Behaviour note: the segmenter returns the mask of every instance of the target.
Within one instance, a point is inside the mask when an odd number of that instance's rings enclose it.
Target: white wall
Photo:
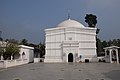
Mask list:
[[[29,63],[27,61],[27,59],[23,59],[25,60],[6,60],[0,61],[0,68],[6,68],[16,66],[25,64]]]
[[[19,65],[26,64],[30,62],[33,62],[34,60],[34,50],[33,52],[34,48],[32,47],[25,46],[23,45],[19,45],[20,50],[19,55],[20,53],[19,57],[18,55],[15,56],[15,60],[6,60],[0,61],[0,68],[5,68]],[[23,55],[22,55],[24,51],[25,54],[23,58]]]
[[[34,48],[22,45],[20,47],[20,51],[21,59],[26,59],[27,59],[28,63],[31,62],[35,61],[34,60]],[[23,51],[25,53],[24,58],[23,58],[22,53],[23,55]]]
[[[62,56],[63,53],[65,53],[69,54],[70,52],[70,48],[69,44],[67,47],[62,47],[64,41],[68,42],[69,41],[73,42],[77,41],[78,46],[76,47],[71,47],[72,50],[71,51],[73,54],[78,53],[80,56],[81,52],[84,56],[85,54],[88,55],[93,55],[89,57],[89,59],[94,58],[92,57],[96,56],[96,29],[86,28],[71,27],[68,27],[64,28],[57,28],[45,30],[46,36],[46,51],[45,60],[47,59],[51,59],[52,62],[53,60],[58,58],[59,59],[63,59]],[[75,44],[72,45],[74,46],[77,44],[73,45]],[[63,61],[65,61],[64,59]],[[81,50],[82,49],[84,50]]]

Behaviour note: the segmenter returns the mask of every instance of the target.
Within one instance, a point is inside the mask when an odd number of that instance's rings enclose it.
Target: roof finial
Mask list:
[[[70,20],[70,10],[68,10],[68,20]]]

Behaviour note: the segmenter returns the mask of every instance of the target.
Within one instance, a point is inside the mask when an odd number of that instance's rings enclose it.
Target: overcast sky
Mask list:
[[[9,38],[13,38],[19,40],[24,39],[22,38],[28,39],[29,42],[36,43],[36,44],[42,41],[44,41],[44,29],[54,27],[62,21],[66,19],[67,19],[68,10],[70,10],[70,12],[71,18],[76,20],[80,22],[84,25],[86,26],[88,25],[84,22],[85,18],[84,20],[85,15],[90,13],[96,15],[97,17],[98,22],[97,24],[97,28],[100,28],[99,38],[103,40],[107,40],[120,38],[120,0],[0,0],[0,31],[2,31],[2,36],[4,39]]]

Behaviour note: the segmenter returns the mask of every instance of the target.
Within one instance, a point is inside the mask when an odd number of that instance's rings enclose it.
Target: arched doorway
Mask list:
[[[70,53],[68,55],[68,62],[73,62],[73,55],[74,54]]]
[[[23,51],[22,55],[22,59],[25,59],[25,53]]]

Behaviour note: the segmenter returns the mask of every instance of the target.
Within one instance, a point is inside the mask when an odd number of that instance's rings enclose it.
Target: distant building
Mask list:
[[[95,62],[97,61],[96,46],[96,28],[94,28],[86,27],[79,22],[75,20],[67,19],[69,20],[66,20],[57,25],[56,28],[45,29],[45,42],[46,46],[45,50],[46,50],[45,58],[44,62],[80,62],[78,61],[86,62],[84,61],[89,62]]]

